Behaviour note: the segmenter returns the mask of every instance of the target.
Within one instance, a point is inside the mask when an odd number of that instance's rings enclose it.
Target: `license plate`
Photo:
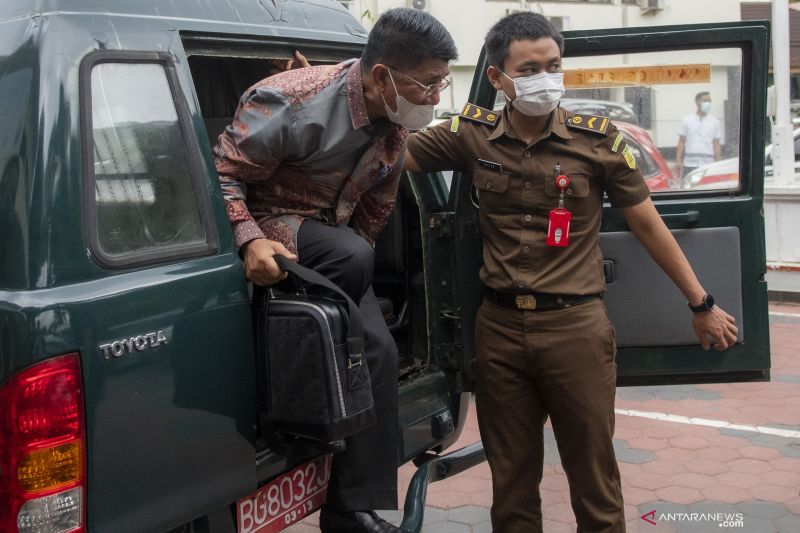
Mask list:
[[[242,533],[276,533],[299,521],[320,507],[325,503],[331,468],[331,455],[327,454],[311,460],[279,476],[262,487],[252,494],[238,501],[237,506],[237,532]]]

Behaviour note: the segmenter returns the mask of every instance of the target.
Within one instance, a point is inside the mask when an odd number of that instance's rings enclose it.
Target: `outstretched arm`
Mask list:
[[[621,209],[629,227],[654,260],[684,295],[692,306],[700,305],[705,292],[685,256],[669,230],[663,222],[649,197],[639,204]],[[718,350],[725,350],[736,342],[738,330],[733,317],[715,305],[711,311],[696,313],[692,316],[694,329],[704,349],[708,350],[712,344]]]

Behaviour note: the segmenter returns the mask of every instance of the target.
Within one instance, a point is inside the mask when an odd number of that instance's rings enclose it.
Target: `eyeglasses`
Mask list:
[[[404,73],[393,66],[387,65],[388,67],[396,72],[403,77],[408,79],[420,88],[425,96],[431,96],[440,93],[450,85],[451,81],[445,78],[440,81],[441,82],[426,85],[418,81],[412,77]]]

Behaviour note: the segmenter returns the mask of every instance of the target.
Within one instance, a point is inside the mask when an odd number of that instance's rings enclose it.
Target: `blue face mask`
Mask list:
[[[710,113],[711,107],[711,101],[705,101],[701,103],[700,107],[700,111],[706,114]]]

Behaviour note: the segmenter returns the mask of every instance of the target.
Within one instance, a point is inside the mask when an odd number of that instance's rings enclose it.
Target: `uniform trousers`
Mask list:
[[[562,464],[567,476],[578,532],[625,532],[625,525],[620,477],[612,443],[616,373],[614,332],[601,299],[561,309],[525,311],[505,308],[485,299],[476,317],[476,355],[473,368],[476,379],[476,402],[479,426],[493,478],[492,524],[494,533],[519,533],[542,532],[542,514],[539,488],[543,473],[543,425],[550,416]]]
[[[373,397],[378,421],[376,425],[347,439],[345,452],[334,455],[326,503],[335,509],[350,511],[381,509],[397,509],[397,486],[398,364],[397,347],[384,319],[371,286],[374,268],[374,251],[371,245],[347,226],[332,226],[307,218],[300,226],[297,238],[299,262],[323,275],[343,289],[359,306],[365,330],[365,355],[370,375]]]

